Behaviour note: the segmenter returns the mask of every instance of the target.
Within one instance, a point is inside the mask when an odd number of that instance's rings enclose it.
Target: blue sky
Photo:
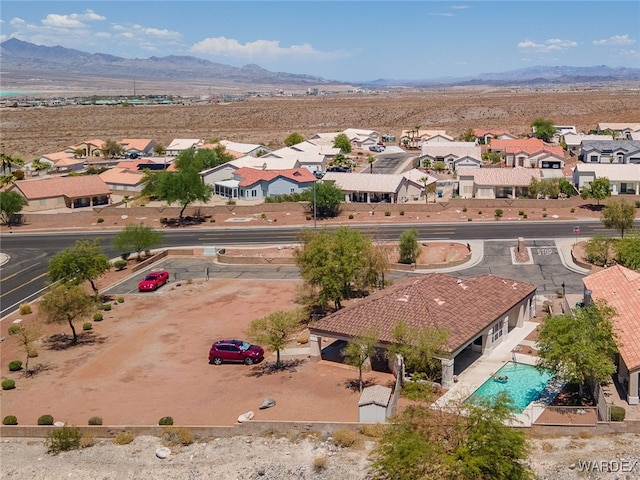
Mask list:
[[[501,72],[538,65],[640,67],[640,1],[350,1],[227,1],[19,1],[3,0],[0,13],[0,37],[2,41],[13,37],[40,45],[58,45],[94,53],[99,52],[130,58],[173,55],[189,55],[237,67],[252,63],[272,71],[312,75],[340,81],[367,81],[381,78],[412,80],[470,76],[488,72]]]

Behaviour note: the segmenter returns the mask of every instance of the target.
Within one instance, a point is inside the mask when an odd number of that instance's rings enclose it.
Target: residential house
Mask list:
[[[614,138],[610,135],[585,134],[581,133],[568,133],[563,136],[562,140],[566,145],[566,149],[570,154],[574,155],[580,152],[583,141],[610,141]]]
[[[142,172],[145,170],[150,170],[154,171],[161,170],[166,170],[171,165],[174,158],[160,157],[146,157],[144,158],[140,158],[133,160],[127,160],[119,161],[115,166],[115,168],[124,168],[133,171],[138,171]]]
[[[233,142],[226,140],[220,140],[220,145],[224,146],[227,152],[233,155],[237,158],[244,156],[252,156],[257,157],[272,151],[272,149],[268,147],[261,144],[253,144]]]
[[[208,185],[214,186],[218,182],[226,180],[233,180],[235,172],[241,168],[251,168],[257,170],[285,170],[301,168],[300,162],[295,158],[283,158],[271,156],[271,153],[262,157],[244,156],[200,172],[204,182]]]
[[[444,388],[451,387],[455,378],[467,364],[456,359],[462,354],[486,355],[501,344],[513,329],[522,328],[535,314],[536,285],[488,274],[462,279],[452,275],[433,273],[404,279],[395,284],[323,318],[309,326],[310,333],[311,355],[317,357],[322,356],[322,338],[349,341],[367,331],[377,331],[380,346],[384,348],[394,341],[392,331],[395,325],[402,321],[414,329],[432,328],[445,329],[448,333],[447,343],[441,357],[441,383]]]
[[[24,209],[25,212],[33,212],[67,207],[71,209],[108,204],[110,200],[111,191],[105,182],[97,175],[87,175],[85,176],[75,176],[53,177],[18,181],[12,184],[8,189],[15,190],[27,199],[29,203]]]
[[[444,162],[448,171],[456,171],[460,168],[476,168],[482,166],[481,147],[474,142],[437,142],[435,143],[427,142],[422,143],[422,154],[420,160],[422,165],[427,159],[433,167],[434,162]]]
[[[106,170],[98,175],[107,185],[111,189],[113,193],[126,194],[134,193],[135,194],[141,192],[144,186],[143,179],[144,181],[145,176],[144,172],[139,170],[119,167],[115,167]]]
[[[615,122],[611,123],[607,122],[602,122],[597,124],[597,128],[596,129],[598,133],[605,131],[610,131],[615,134],[615,138],[626,139],[631,139],[633,132],[640,132],[640,123],[625,123]]]
[[[493,199],[500,198],[515,198],[528,196],[528,187],[533,179],[540,181],[542,177],[539,169],[517,167],[512,169],[502,168],[490,168],[462,169],[459,173],[459,195],[463,198]]]
[[[576,134],[578,133],[575,126],[559,125],[554,125],[556,132],[553,136],[551,140],[554,143],[559,143],[564,136],[568,134]],[[535,126],[534,128],[534,134],[535,132]]]
[[[609,140],[605,141],[602,140],[598,141],[582,141],[579,159],[586,163],[611,163],[626,164],[631,163],[636,164],[640,164],[640,141],[628,140]]]
[[[550,144],[536,138],[527,138],[529,139],[506,140],[494,139],[488,147],[489,151],[503,153],[506,165],[512,167],[561,169],[565,166],[564,151],[560,146]]]
[[[150,139],[124,139],[117,143],[122,147],[122,153],[126,156],[132,156],[149,157],[154,155],[154,149],[158,143]]]
[[[179,155],[183,151],[189,149],[196,149],[205,144],[204,139],[181,139],[179,138],[172,140],[165,150],[165,154],[170,157],[174,157]]]
[[[312,172],[319,171],[324,171],[340,151],[340,149],[327,145],[317,145],[311,142],[306,141],[299,144],[294,145],[290,147],[285,147],[271,152],[259,158],[268,158],[295,159],[299,164],[299,166],[306,168]]]
[[[424,198],[426,187],[435,183],[436,179],[419,170],[414,169],[402,174],[359,174],[335,172],[326,172],[323,177],[323,181],[333,182],[345,195],[345,202],[362,203],[400,203]]]
[[[381,135],[378,131],[370,130],[349,128],[342,131],[343,135],[344,133],[350,141],[353,148],[362,149],[367,149],[371,146],[376,145],[381,139]]]
[[[616,309],[616,314],[612,321],[617,336],[616,341],[618,348],[618,365],[617,378],[627,394],[627,402],[631,405],[638,405],[640,401],[640,320],[638,313],[640,309],[640,273],[619,265],[615,265],[584,277],[584,303],[588,304],[592,301],[605,300],[607,305]]]
[[[77,172],[82,171],[85,167],[85,162],[83,159],[77,158],[71,153],[65,151],[60,152],[56,152],[43,155],[38,160],[51,166],[47,169],[60,173]],[[33,162],[29,162],[25,167],[31,169]]]
[[[102,156],[103,152],[103,148],[106,143],[104,140],[98,139],[94,139],[81,142],[75,145],[70,146],[64,151],[74,154],[79,151],[81,157],[98,157]]]
[[[503,139],[514,140],[519,138],[506,130],[496,129],[474,129],[473,132],[476,137],[481,144],[489,145],[493,139]]]
[[[403,130],[399,139],[399,144],[415,148],[419,148],[423,142],[430,141],[433,143],[441,141],[444,142],[450,142],[454,140],[453,137],[446,134],[446,130],[432,130],[410,129],[408,130]]]
[[[310,171],[304,168],[298,168],[282,170],[264,170],[247,167],[242,167],[233,172],[233,179],[214,182],[214,193],[224,197],[241,199],[251,201],[264,199],[270,197],[299,193],[313,186],[317,178]]]
[[[578,190],[588,186],[594,179],[606,177],[610,182],[612,195],[625,194],[636,195],[640,194],[640,164],[619,164],[579,163],[573,168],[572,182]]]

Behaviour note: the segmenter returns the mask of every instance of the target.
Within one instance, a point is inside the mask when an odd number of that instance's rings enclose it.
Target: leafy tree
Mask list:
[[[444,355],[449,334],[445,328],[435,328],[427,326],[421,329],[412,328],[405,322],[400,322],[393,326],[391,334],[393,341],[386,350],[388,355],[399,355],[403,357],[406,368],[409,372],[417,373],[435,380],[441,370],[441,362],[438,357]]]
[[[492,164],[496,164],[501,162],[503,159],[503,153],[499,152],[487,152],[482,154],[482,158]]]
[[[479,405],[471,403],[458,403],[449,411],[433,409],[423,404],[409,405],[389,426],[372,454],[375,479],[413,480],[418,479],[467,480],[491,479],[514,480],[527,480],[535,478],[524,462],[529,451],[524,431],[506,426],[515,419],[507,396],[503,391],[493,400]]]
[[[560,192],[559,179],[555,178],[538,180],[536,178],[532,178],[528,187],[529,195],[535,198],[539,196],[551,198],[558,198]]]
[[[75,148],[73,154],[74,158],[79,158],[83,156],[85,152],[86,151],[82,148]]]
[[[277,311],[266,316],[255,320],[251,322],[247,334],[255,342],[267,345],[276,351],[277,356],[276,363],[276,367],[280,367],[280,350],[285,346],[288,339],[292,334],[301,325],[302,316],[300,311]]]
[[[605,266],[610,264],[610,260],[613,254],[612,251],[612,244],[613,240],[611,238],[600,235],[596,235],[587,241],[584,248],[586,258],[589,262],[599,266]]]
[[[37,172],[39,172],[43,170],[47,170],[51,166],[49,164],[39,159],[35,159],[31,164],[31,167]]]
[[[87,317],[96,309],[96,304],[93,298],[80,286],[63,283],[60,283],[53,286],[42,298],[39,304],[39,310],[42,314],[46,323],[62,323],[67,322],[72,330],[72,344],[77,344],[77,333],[73,322]]]
[[[122,147],[117,141],[112,139],[108,139],[102,146],[101,150],[104,158],[114,158],[121,155],[123,151]]]
[[[88,280],[97,297],[99,292],[95,284],[95,280],[111,269],[111,264],[108,258],[102,251],[99,245],[99,240],[91,241],[77,241],[73,247],[70,247],[56,254],[49,260],[48,273],[50,282],[61,281],[68,284],[74,285],[78,285]]]
[[[628,203],[624,200],[618,201],[610,201],[605,207],[603,211],[601,220],[605,228],[614,228],[620,231],[623,239],[625,231],[633,229],[636,211],[636,207],[632,204]]]
[[[154,154],[158,156],[162,156],[165,154],[166,150],[166,149],[163,145],[159,144],[156,144],[153,149]]]
[[[549,142],[557,132],[552,120],[546,119],[541,117],[537,117],[530,125],[535,129],[534,136],[546,142]]]
[[[559,181],[559,185],[560,193],[567,197],[567,198],[576,195],[576,190],[574,186],[571,182],[564,178],[560,178]]]
[[[373,165],[376,160],[374,156],[370,155],[368,155],[367,160],[370,166],[370,173],[373,173]]]
[[[445,162],[443,161],[437,161],[435,162],[434,162],[432,167],[435,171],[439,172],[443,172],[447,168]]]
[[[187,206],[196,201],[207,202],[211,196],[211,188],[205,184],[199,174],[202,169],[202,161],[192,151],[179,157],[176,161],[177,172],[161,171],[145,171],[143,194],[153,196],[170,204],[179,203],[182,207],[179,214],[179,222],[182,223],[183,215]]]
[[[379,338],[378,334],[375,330],[366,332],[353,338],[342,351],[345,358],[345,362],[349,365],[357,369],[359,373],[358,381],[359,383],[359,391],[362,392],[363,388],[362,372],[364,364],[370,359],[374,358],[377,353],[376,348]]]
[[[300,242],[303,246],[295,251],[296,262],[301,271],[301,276],[307,285],[318,292],[318,302],[322,305],[326,305],[329,301],[333,301],[336,309],[340,309],[342,300],[350,298],[354,283],[361,277],[365,264],[365,258],[363,254],[370,248],[370,240],[359,231],[345,227],[341,227],[335,230],[303,230],[300,235]]]
[[[315,188],[315,194],[316,214],[318,218],[336,217],[339,213],[341,204],[344,199],[344,194],[333,182],[324,181],[320,182],[315,182],[313,186],[304,190],[300,196],[301,200],[309,202],[309,211],[313,213],[314,191]]]
[[[476,141],[476,136],[472,128],[469,128],[463,132],[459,137],[460,141],[467,142],[472,142]]]
[[[349,154],[352,150],[352,146],[350,141],[346,134],[342,133],[336,136],[334,140],[333,147],[335,148],[339,148],[343,154]]]
[[[389,263],[388,245],[377,244],[369,241],[369,245],[362,254],[363,261],[363,265],[356,280],[355,286],[359,289],[364,290],[368,290],[372,288],[384,288],[385,284],[385,274],[388,269]]]
[[[635,233],[618,240],[615,245],[616,255],[616,261],[627,268],[634,270],[640,269],[640,234]]]
[[[292,132],[284,141],[284,144],[288,147],[301,143],[305,141],[304,137],[300,134],[296,132]]]
[[[607,381],[616,370],[614,356],[617,350],[612,320],[618,313],[603,301],[598,301],[581,308],[572,309],[572,313],[546,318],[539,331],[538,352],[540,359],[536,367],[548,369],[566,381],[579,384],[581,398],[583,385]]]
[[[583,187],[580,193],[582,198],[585,199],[591,198],[597,200],[597,205],[600,205],[600,201],[603,200],[611,195],[611,187],[609,179],[605,177],[600,177],[590,182],[589,186]]]
[[[28,200],[17,192],[12,190],[0,191],[0,218],[3,224],[11,224],[13,217],[21,211],[24,207],[28,205]]]
[[[399,241],[399,263],[408,264],[414,264],[421,253],[421,248],[418,242],[418,231],[415,229],[410,229],[402,232]]]
[[[162,243],[162,233],[156,231],[150,227],[142,224],[140,225],[128,225],[122,230],[116,234],[112,241],[112,248],[122,253],[136,252],[139,260],[143,251],[147,251]]]
[[[29,359],[37,354],[37,348],[36,343],[42,335],[42,329],[40,323],[36,321],[32,321],[27,324],[23,322],[20,326],[14,337],[20,346],[24,351],[26,356],[25,367],[25,373],[28,377],[32,373],[29,369]]]

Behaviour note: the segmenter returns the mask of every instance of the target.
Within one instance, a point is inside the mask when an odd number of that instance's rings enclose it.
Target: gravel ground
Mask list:
[[[128,445],[118,446],[107,440],[100,440],[92,447],[56,455],[47,454],[42,439],[4,439],[1,445],[2,479],[24,479],[41,480],[68,478],[74,479],[131,480],[199,479],[216,478],[234,480],[267,479],[277,480],[298,479],[328,480],[333,479],[363,480],[370,478],[368,453],[373,446],[373,442],[364,442],[357,447],[339,448],[327,439],[307,438],[295,442],[285,438],[265,437],[245,437],[223,438],[173,449],[166,459],[156,457],[156,450],[162,447],[161,439],[142,435]],[[640,479],[640,434],[620,434],[594,437],[556,437],[530,440],[531,454],[528,461],[540,480],[602,479]],[[315,468],[314,461],[319,458],[326,458],[323,468]]]

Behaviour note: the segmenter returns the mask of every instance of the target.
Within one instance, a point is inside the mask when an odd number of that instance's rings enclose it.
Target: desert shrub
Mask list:
[[[122,304],[120,303],[124,303],[125,300],[124,297],[118,297],[117,299],[117,303]]]
[[[502,217],[504,213],[502,209],[496,209],[495,211],[495,215],[496,219],[498,219]]]
[[[366,424],[361,427],[360,433],[366,436],[374,438],[381,438],[386,431],[387,427],[383,424],[379,423],[373,424]]]
[[[10,335],[14,335],[18,333],[20,331],[21,327],[21,326],[17,324],[12,324],[14,325],[9,326],[8,330],[8,334]]]
[[[325,469],[327,464],[328,457],[325,455],[320,455],[322,456],[318,456],[314,457],[313,462],[313,466],[315,471],[320,471]]]
[[[173,425],[174,422],[172,417],[168,416],[165,416],[160,419],[158,423],[160,425],[166,426],[169,425]]]
[[[385,210],[385,216],[391,216],[391,211],[387,210],[386,212]]]
[[[1,382],[2,390],[10,390],[15,388],[15,381],[12,379],[6,379]]]
[[[309,341],[309,337],[305,336],[301,336],[297,338],[297,343],[301,344],[303,345],[308,343]]]
[[[21,304],[19,308],[19,313],[22,315],[26,315],[32,313],[32,309],[30,304],[26,303],[22,304]]]
[[[128,262],[125,260],[121,260],[123,259],[119,260],[115,260],[113,264],[117,271],[121,271],[126,268]]]
[[[626,414],[626,410],[622,407],[614,405],[612,405],[611,408],[611,421],[616,422],[620,422],[624,421]]]
[[[570,213],[575,213],[575,209],[573,206],[570,210]]]
[[[56,429],[50,432],[47,438],[46,443],[48,449],[48,453],[56,454],[65,451],[79,449],[80,447],[82,435],[79,429],[75,427],[70,427],[65,425],[62,428]]]
[[[467,219],[468,223],[469,222],[473,221],[473,219],[469,217]]]
[[[484,213],[481,211],[482,210],[478,211],[478,215],[482,215]]]
[[[211,223],[215,223],[217,221],[213,218],[212,218],[208,221]]]
[[[354,431],[346,429],[341,429],[334,432],[333,437],[333,442],[336,446],[345,448],[350,447],[354,445],[358,439],[358,435]]]
[[[466,206],[464,208],[463,206],[462,212],[465,212],[465,214],[468,210]]]
[[[519,210],[518,215],[521,216],[525,215],[525,212],[523,210]]]
[[[104,222],[104,218],[100,217],[98,218],[97,219],[97,223],[102,223]]]
[[[542,214],[542,217],[545,218],[547,217],[547,213],[546,212]]]
[[[160,217],[160,219],[159,220],[162,225],[166,224],[168,219],[166,218],[168,217]]]
[[[261,212],[260,217],[262,220],[266,220],[267,218],[267,217],[266,213],[262,213]]]
[[[124,252],[126,253],[121,253],[120,258],[125,261],[128,260],[129,256],[130,256],[130,252]]]
[[[354,215],[353,214],[349,214],[348,218],[351,220],[354,219]]]
[[[112,307],[113,306],[109,303],[105,303],[102,305],[102,309],[105,311],[110,311]]]
[[[8,415],[4,417],[3,421],[3,425],[18,425],[17,417],[12,415]]]
[[[524,219],[527,219],[528,217],[527,213],[526,215],[525,213],[523,216]]]
[[[310,215],[306,215],[306,220],[308,221],[312,219],[312,216]]]
[[[101,417],[95,416],[93,417],[91,417],[88,421],[88,425],[92,425],[94,426],[99,425],[103,425],[103,420]]]
[[[46,414],[41,416],[40,416],[37,421],[37,425],[53,425],[54,421],[54,419],[52,415]]]
[[[640,201],[636,200],[635,202],[635,206],[636,208],[640,208]]]
[[[39,356],[38,352],[36,348],[29,348],[28,353],[27,351],[28,358],[35,358]]]
[[[20,360],[14,360],[10,362],[8,366],[10,371],[15,372],[13,371],[18,371],[22,369],[22,361]]]
[[[192,444],[194,441],[194,435],[192,431],[186,428],[182,427],[165,427],[161,436],[163,444],[166,446],[186,446]]]
[[[95,440],[93,432],[84,432],[81,437],[80,446],[82,448],[87,448],[95,445]]]
[[[121,431],[116,434],[113,440],[114,443],[118,445],[125,445],[129,444],[133,441],[135,437],[131,431]]]
[[[99,312],[98,312],[93,315],[93,320],[96,322],[102,321],[103,319],[103,314]]]
[[[94,325],[90,322],[85,322],[82,327],[84,331],[92,330],[93,326]]]

